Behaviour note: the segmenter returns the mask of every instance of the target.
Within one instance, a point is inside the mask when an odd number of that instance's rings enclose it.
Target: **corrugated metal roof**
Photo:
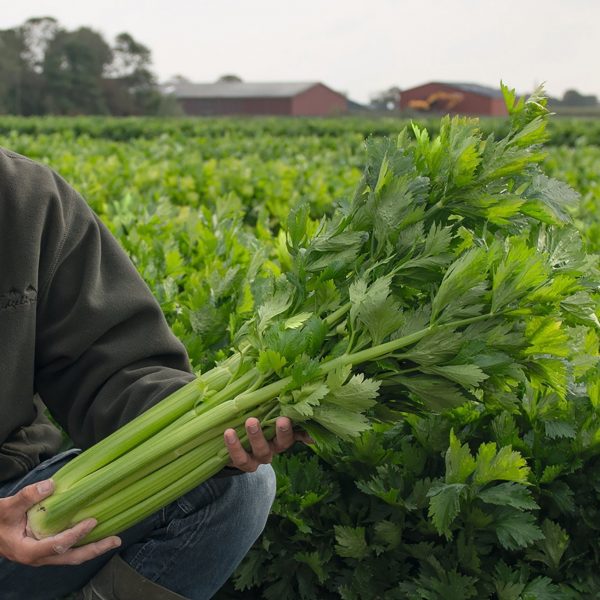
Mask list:
[[[499,89],[491,87],[473,83],[437,82],[457,89],[461,91],[473,93],[489,97],[498,98],[503,98],[502,93]]]
[[[264,97],[278,98],[285,97],[293,97],[305,91],[318,84],[318,82],[270,82],[260,83],[238,82],[219,82],[215,83],[179,83],[169,87],[165,90],[179,98],[241,98]]]

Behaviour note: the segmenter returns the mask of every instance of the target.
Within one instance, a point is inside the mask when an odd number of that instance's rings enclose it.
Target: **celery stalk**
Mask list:
[[[113,499],[109,499],[95,507],[77,513],[74,523],[90,516],[97,518],[99,523],[86,537],[79,541],[77,545],[82,545],[127,529],[183,495],[222,470],[229,461],[228,452],[219,436],[214,442],[197,448],[178,458],[174,462],[127,489]],[[273,426],[264,429],[265,436],[270,439],[276,434]],[[248,447],[247,438],[241,427],[238,434],[243,444]],[[126,503],[126,507],[115,510],[115,505],[122,501]],[[166,473],[169,480],[167,485],[162,478]]]
[[[82,467],[61,470],[55,476],[57,488],[54,494],[32,509],[29,514],[30,526],[37,536],[47,536],[73,525],[76,517],[95,516],[85,508],[102,502],[102,517],[111,522],[112,516],[123,509],[118,498],[127,498],[133,487],[136,499],[155,495],[155,486],[144,482],[153,482],[160,477],[167,488],[175,484],[181,475],[178,465],[187,464],[187,469],[207,477],[201,465],[211,457],[205,448],[211,448],[212,455],[223,446],[221,435],[226,428],[239,426],[250,416],[262,417],[277,407],[277,397],[285,390],[295,387],[291,375],[253,389],[264,380],[256,368],[251,368],[226,384],[220,376],[217,390],[204,387],[204,392],[210,394],[210,400],[182,414],[181,406],[189,406],[192,395],[201,387],[188,384],[163,401],[165,408],[159,410],[160,404],[142,415],[120,430],[116,445],[120,453],[109,462],[107,457],[118,454],[111,445],[102,446],[101,458],[94,463],[95,453],[88,451],[70,463],[84,462]],[[379,359],[416,342],[433,329],[429,327],[409,335],[356,352],[344,354],[321,365],[319,369],[320,378],[343,365],[353,365]],[[493,315],[486,315],[465,319],[437,327],[442,328],[471,323]],[[197,469],[191,469],[192,456],[197,460]],[[197,485],[204,480],[197,477],[190,479]],[[188,458],[181,462],[182,455]]]
[[[200,401],[204,389],[219,391],[225,387],[240,367],[241,357],[240,353],[235,353],[225,361],[173,393],[166,398],[90,448],[62,468],[55,478],[56,491],[67,489],[83,477],[99,469],[138,445],[193,408]]]

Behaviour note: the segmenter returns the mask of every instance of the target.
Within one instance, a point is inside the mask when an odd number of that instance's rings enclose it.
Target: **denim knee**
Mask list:
[[[256,472],[209,479],[160,511],[149,520],[149,531],[140,539],[127,546],[121,553],[121,557],[140,574],[161,586],[190,598],[210,598],[217,591],[236,568],[263,531],[275,497],[276,481],[274,471],[270,465],[261,465]]]
[[[276,494],[276,478],[275,473],[271,465],[260,465],[256,472],[235,477],[237,485],[235,487],[237,510],[240,511],[244,524],[252,538],[252,544],[258,538],[264,529]]]
[[[275,498],[276,483],[275,472],[270,465],[262,465],[253,473],[247,473],[231,477],[229,489],[222,497],[223,507],[228,512],[228,518],[235,522],[239,535],[243,535],[246,539],[239,539],[240,543],[250,548],[264,529]]]
[[[183,496],[175,503],[183,515],[206,513],[207,519],[216,518],[223,526],[224,522],[228,522],[230,527],[243,530],[251,538],[250,545],[260,535],[264,528],[276,494],[276,477],[272,466],[266,465],[260,465],[256,472],[233,475],[229,477],[214,478]]]

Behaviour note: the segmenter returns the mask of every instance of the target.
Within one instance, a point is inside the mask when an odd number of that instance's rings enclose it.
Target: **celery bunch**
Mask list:
[[[351,439],[378,421],[397,421],[406,411],[445,410],[469,402],[517,402],[530,382],[549,387],[565,398],[569,322],[599,326],[588,291],[593,285],[593,260],[586,256],[565,207],[577,198],[569,187],[540,174],[547,111],[541,94],[517,103],[514,92],[503,88],[511,116],[511,131],[504,139],[483,138],[475,120],[443,118],[439,136],[432,140],[424,129],[404,130],[396,140],[377,140],[367,143],[367,166],[353,198],[341,203],[332,216],[315,224],[305,203],[292,210],[287,223],[284,275],[251,281],[255,303],[254,315],[235,334],[232,352],[226,360],[69,463],[55,475],[56,493],[29,511],[30,528],[40,537],[54,534],[89,516],[100,523],[81,543],[123,531],[215,474],[229,462],[222,438],[223,430],[233,426],[244,440],[243,422],[256,415],[271,437],[276,416],[285,415],[309,432],[318,446],[335,450],[339,440]]]

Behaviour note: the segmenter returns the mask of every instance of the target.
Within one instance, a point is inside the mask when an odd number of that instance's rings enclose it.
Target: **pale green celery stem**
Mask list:
[[[179,446],[167,454],[137,470],[129,476],[123,478],[108,489],[96,496],[93,501],[95,504],[102,500],[111,496],[120,490],[129,486],[157,470],[171,463],[190,451],[209,443],[214,439],[218,439],[220,445],[223,445],[223,432],[229,428],[237,428],[244,423],[249,415],[243,415],[222,425],[222,428],[216,428],[199,435],[188,442]],[[261,417],[269,415],[260,407],[253,416]],[[81,480],[81,486],[86,484],[85,478]],[[193,410],[185,414],[195,414]]]
[[[105,467],[92,473],[61,494],[54,494],[41,503],[46,513],[45,520],[52,523],[63,523],[77,507],[90,501],[96,496],[118,484],[123,479],[129,478],[139,470],[156,464],[165,456],[185,444],[191,443],[202,435],[215,429],[222,433],[229,423],[239,417],[242,421],[255,413],[242,414],[234,400],[230,400],[182,425],[179,429],[166,436],[159,433],[145,443],[131,450],[125,455],[121,456]],[[250,407],[256,412],[256,404]],[[264,407],[265,412],[271,407]]]
[[[220,404],[233,398],[239,394],[245,392],[250,389],[255,389],[263,382],[263,377],[257,368],[253,368],[248,371],[223,389],[213,395],[204,402],[196,407],[195,411],[197,415],[205,414]]]
[[[326,374],[342,366],[349,365],[358,364],[380,358],[394,351],[417,342],[427,335],[431,331],[429,327],[409,335],[353,353],[345,354],[322,364],[320,368],[322,374]]]
[[[84,477],[106,465],[166,427],[170,423],[192,408],[201,391],[197,380],[189,383],[172,394],[166,399],[156,405],[76,457],[53,476],[56,491],[65,491]]]
[[[352,304],[349,302],[332,312],[327,318],[323,319],[327,326],[331,328],[334,325],[350,311]]]
[[[134,507],[148,498],[155,495],[162,489],[171,486],[187,473],[202,465],[219,454],[219,451],[225,447],[223,439],[219,437],[183,453],[174,460],[124,488],[107,495],[100,497],[81,507],[78,511],[74,512],[68,525],[72,526],[81,521],[88,518],[94,518],[101,524],[122,512]]]
[[[113,488],[110,494],[102,495],[73,515],[71,522],[71,526],[87,518],[94,518],[101,524],[115,515],[115,506],[119,506],[119,512],[126,510],[152,496],[165,487],[170,486],[188,472],[193,469],[220,455],[225,447],[222,435],[219,435],[205,442],[200,446],[189,449],[182,448],[178,449],[177,456],[166,464],[130,485],[117,489]],[[247,435],[239,422],[237,426],[230,424],[235,428],[241,442],[244,446],[249,447]],[[267,439],[272,439],[276,433],[274,427],[268,426],[262,430]],[[196,486],[202,482],[198,481]]]
[[[320,367],[320,373],[326,374],[337,368],[350,364],[353,365],[376,360],[385,356],[389,355],[395,351],[415,343],[434,331],[456,328],[499,316],[509,311],[502,311],[500,312],[481,315],[438,325],[432,325],[406,336],[387,342],[356,352],[342,355],[330,361],[323,363]]]
[[[228,455],[226,450],[220,450],[217,455],[192,469],[182,468],[181,476],[168,486],[161,486],[160,490],[128,509],[115,511],[114,517],[100,523],[85,537],[76,544],[81,545],[104,538],[127,529],[183,495],[221,470],[228,464]]]
[[[324,363],[320,367],[320,373],[324,375],[341,366],[373,360],[384,356],[390,352],[415,342],[429,333],[430,329],[428,328],[407,336],[355,353],[341,355],[340,357]],[[283,391],[294,382],[290,375],[251,392],[240,394],[231,401],[237,412],[244,412],[275,398]]]
[[[145,493],[142,500],[105,520],[100,520],[97,526],[86,537],[79,541],[77,545],[83,545],[120,532],[137,523],[196,487],[223,469],[229,462],[229,455],[226,448],[222,447],[216,449],[212,447],[213,456],[209,458],[200,457],[202,448],[197,448],[180,458],[167,468],[176,473],[176,477],[169,472],[169,480],[172,482],[167,485],[156,476],[159,485],[157,491],[148,497]],[[275,434],[275,427],[268,427],[263,431],[268,440],[273,438]],[[248,438],[241,430],[237,433],[244,446],[248,448]],[[79,516],[83,519],[85,514],[90,514],[97,518],[97,513],[82,511]],[[106,512],[109,514],[114,513],[114,503],[112,509]],[[139,482],[141,488],[147,491],[148,487],[142,488],[143,482]]]
[[[173,393],[166,398],[84,452],[66,465],[53,476],[56,491],[67,489],[83,477],[106,465],[147,439],[189,410],[193,408],[205,388],[219,390],[226,386],[230,379],[233,370],[238,368],[241,356],[237,353],[230,357],[222,364],[212,369]]]

